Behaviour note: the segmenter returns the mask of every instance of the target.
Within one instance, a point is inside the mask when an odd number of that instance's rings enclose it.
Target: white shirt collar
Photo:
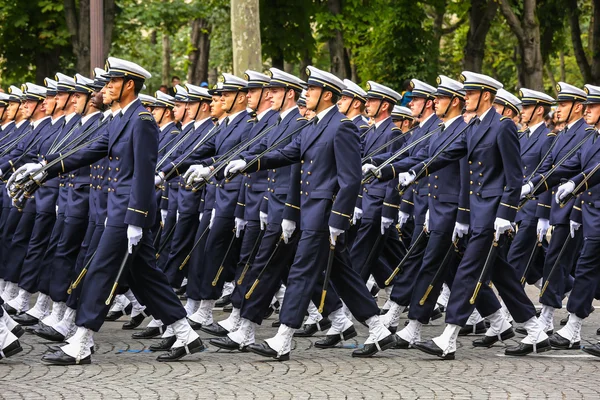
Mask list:
[[[543,123],[544,125],[544,121],[542,119],[542,121],[536,124],[529,127],[528,128],[529,130],[528,137],[530,137],[532,133],[536,131]]]
[[[578,119],[574,121],[567,125],[567,129],[569,129],[581,119],[583,119],[581,118],[579,119]]]
[[[51,124],[54,125],[64,117],[64,115],[61,115],[61,116],[54,118],[51,119]]]
[[[131,105],[135,103],[135,100],[131,102],[125,106],[126,107],[121,108],[121,112],[123,116],[126,112],[131,106]]]
[[[24,119],[24,120],[19,121],[21,122],[16,123],[16,128],[18,128],[24,124],[24,123],[28,121]]]
[[[285,119],[286,116],[290,114],[293,110],[297,110],[299,108],[296,106],[294,106],[290,108],[285,110],[285,111],[280,112],[280,116],[281,120]]]
[[[183,125],[182,124],[182,129],[181,129],[182,131],[191,124],[192,124],[196,121],[195,120],[191,120],[189,121]]]
[[[270,108],[258,114],[257,115],[257,121],[260,121],[270,110]]]
[[[380,121],[375,123],[375,129],[378,129],[381,125],[382,123],[386,121],[390,118],[392,117],[388,117]]]
[[[209,119],[211,118],[209,117],[202,119],[194,122],[194,128],[197,129],[204,123]]]
[[[336,105],[335,104],[317,114],[316,116],[318,118],[317,123],[317,124],[321,123],[322,120],[325,115],[334,107],[336,107]]]
[[[31,124],[34,130],[35,129],[40,125],[40,123],[43,121],[50,118],[50,116],[46,116],[44,117],[39,119],[31,123]]]
[[[483,120],[487,114],[493,107],[494,106],[490,106],[490,108],[485,111],[481,114],[482,115],[478,117],[480,121],[484,121]]]
[[[245,111],[244,109],[233,114],[228,115],[228,124],[232,122],[238,115]]]
[[[83,125],[93,116],[99,113],[99,111],[97,111],[82,117],[80,123],[81,121],[81,125]]]
[[[444,129],[448,128],[453,122],[459,118],[462,118],[462,114],[461,116],[460,114],[444,122]]]
[[[105,120],[111,116],[112,115],[112,111],[110,109],[105,111],[104,110],[103,116],[103,120]]]
[[[73,112],[74,113],[72,113],[65,115],[65,123],[67,123],[77,114]]]
[[[433,111],[431,114],[422,121],[419,124],[420,127],[424,126],[425,123],[436,114]]]
[[[15,122],[11,120],[12,121],[9,121],[1,126],[0,125],[0,130],[4,130],[9,126],[11,126],[9,125]]]

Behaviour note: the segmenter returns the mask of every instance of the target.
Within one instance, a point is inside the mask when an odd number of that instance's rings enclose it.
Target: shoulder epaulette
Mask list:
[[[352,120],[348,118],[345,118],[341,119],[341,122],[343,122],[347,121],[352,122]]]
[[[590,130],[594,130],[595,128],[590,126],[590,127],[585,128],[586,131]]]
[[[360,127],[361,129],[366,128],[368,129],[369,127],[369,125],[361,125]]]
[[[394,131],[398,131],[401,130],[401,129],[397,127],[394,127],[390,130]]]
[[[143,112],[141,112],[137,115],[153,115],[149,112],[145,111]]]
[[[147,112],[141,112],[138,114],[141,120],[154,121],[154,118],[151,113]]]
[[[549,132],[547,135],[548,137],[552,137],[557,136],[557,134],[553,132]]]
[[[500,121],[507,119],[510,119],[510,117],[506,116],[502,116],[500,119]]]
[[[252,118],[246,121],[248,123],[255,121],[255,118]]]
[[[301,117],[297,118],[297,121],[308,121],[308,118],[304,117]]]
[[[173,130],[172,129],[171,134],[179,134],[180,132],[180,130],[175,130],[177,129]]]

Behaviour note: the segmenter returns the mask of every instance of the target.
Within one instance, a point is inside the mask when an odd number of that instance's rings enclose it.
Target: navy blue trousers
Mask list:
[[[390,297],[391,300],[402,306],[408,306],[410,303],[415,282],[418,272],[421,267],[429,239],[426,235],[414,247],[414,251],[402,266],[402,272],[397,275]],[[414,229],[410,247],[414,245],[419,235],[424,229],[424,225],[417,224]]]
[[[6,261],[6,280],[17,283],[19,282],[23,265],[30,246],[30,240],[34,239],[34,245],[44,241],[43,235],[44,229],[52,229],[53,218],[49,218],[50,222],[49,228],[44,222],[48,220],[43,218],[38,218],[38,214],[28,213],[24,212],[14,233]],[[39,224],[38,228],[34,227]]]
[[[228,218],[215,216],[213,225],[209,232],[205,249],[205,258],[200,287],[200,295],[202,300],[217,300],[221,296],[224,283],[234,280],[236,266],[239,256],[241,238],[235,238],[233,231],[234,225],[234,218]],[[218,274],[221,266],[223,267],[222,271]]]
[[[176,224],[177,216],[177,189],[171,188],[169,190],[169,196],[170,200],[168,203],[168,211],[162,231],[161,235],[160,240],[161,245],[165,244],[157,262],[158,267],[164,270],[171,250],[172,237],[167,240],[168,235]]]
[[[408,317],[410,319],[417,320],[424,324],[428,323],[444,282],[451,288],[455,273],[460,260],[457,251],[453,250],[447,263],[444,267],[444,272],[438,278],[423,305],[419,303],[441,265],[448,251],[452,245],[452,234],[448,232],[432,231],[429,236],[429,238],[420,269],[416,277],[409,308]]]
[[[200,290],[203,274],[202,276],[205,260],[205,247],[210,230],[207,230],[210,222],[211,210],[209,209],[204,212],[195,234],[194,239],[194,244],[198,243],[192,252],[190,258],[187,263],[188,269],[188,281],[186,291],[188,298],[195,300],[201,300],[201,290]]]
[[[549,282],[546,290],[540,300],[542,304],[558,309],[562,308],[562,300],[566,292],[570,290],[571,284],[571,280],[570,273],[573,267],[577,262],[582,247],[583,239],[582,229],[576,231],[575,237],[571,239],[566,250],[560,259],[559,264],[548,280],[549,274],[556,261],[561,250],[570,233],[570,228],[568,224],[554,225],[554,228],[545,261],[543,273],[544,280]]]
[[[83,283],[76,320],[76,324],[95,331],[99,330],[103,323],[110,306],[105,304],[117,275],[121,263],[127,252],[127,227],[107,226],[99,242],[96,254],[90,265],[86,278]],[[147,305],[155,318],[160,319],[166,326],[186,317],[186,313],[177,296],[169,285],[166,277],[162,271],[156,267],[155,250],[152,244],[153,235],[150,230],[145,230],[142,239],[136,247],[136,252],[124,273],[122,282],[127,284],[140,302]]]
[[[457,271],[446,311],[446,323],[464,326],[476,306],[481,315],[485,316],[490,315],[500,309],[500,304],[494,293],[488,285],[484,284],[481,289],[475,305],[470,304],[469,300],[471,299],[494,238],[494,232],[491,228],[480,231],[472,231],[463,259],[460,263]],[[484,278],[484,282],[492,281],[516,322],[521,323],[528,320],[535,315],[536,311],[531,301],[526,295],[515,270],[506,260],[500,250],[488,278]],[[501,247],[507,236],[503,235],[500,240]]]
[[[592,302],[596,294],[600,277],[600,264],[599,260],[600,250],[600,238],[596,237],[588,237],[583,240],[583,245],[577,262],[575,276],[572,293],[569,297],[567,305],[567,310],[581,318],[587,318],[591,311]]]
[[[329,233],[318,231],[303,231],[301,235],[293,264],[288,275],[286,295],[280,314],[281,323],[294,328],[301,328],[305,313],[312,298],[314,290],[318,283],[319,277],[326,268],[329,251]],[[332,286],[356,318],[360,321],[364,321],[373,316],[379,314],[379,308],[359,275],[351,266],[349,252],[345,244],[345,237],[341,234],[335,247],[335,254],[330,277]]]
[[[5,279],[7,271],[7,262],[13,237],[21,218],[25,213],[20,212],[13,206],[10,210],[5,223],[4,228],[2,231],[2,242],[1,240],[0,245],[2,248],[2,261],[0,264],[0,278]],[[35,214],[27,213],[29,218],[33,220],[35,218]]]
[[[243,237],[240,248],[240,255],[235,274],[235,280],[236,284],[231,297],[233,307],[237,308],[241,308],[243,297],[253,281],[249,283],[249,279],[244,279],[241,284],[237,284],[242,272],[247,264],[250,266],[254,263],[255,257],[260,245],[261,235],[260,223],[257,221],[248,221],[243,233]],[[255,253],[252,257],[253,248]]]
[[[35,223],[33,231],[31,234],[27,253],[23,263],[23,267],[21,271],[19,282],[19,286],[28,292],[33,293],[39,291],[39,280],[40,274],[44,267],[41,262],[50,240],[49,232],[52,232],[56,219],[56,215],[52,213],[38,213],[35,217]]]
[[[43,257],[40,261],[41,271],[39,274],[38,283],[38,291],[45,294],[50,295],[50,283],[52,275],[52,270],[51,265],[56,253],[61,234],[63,230],[65,218],[64,214],[59,213],[51,233],[49,242]]]
[[[54,302],[66,302],[68,295],[67,291],[72,280],[77,278],[74,275],[75,266],[82,242],[85,237],[88,223],[88,219],[69,216],[64,221],[63,228],[55,253],[54,258],[50,260],[51,264],[50,269],[51,279],[49,283],[49,295]]]
[[[168,257],[164,267],[165,273],[172,287],[180,287],[183,280],[188,270],[187,265],[181,270],[180,268],[184,260],[191,250],[194,243],[194,235],[190,233],[197,231],[199,223],[199,214],[180,214],[179,218],[175,226],[175,230],[173,234],[168,255],[163,255]]]
[[[83,269],[87,267],[91,264],[91,260],[94,258],[101,238],[105,228],[103,223],[93,225],[93,230],[89,230],[85,235],[90,234],[89,243],[81,260],[81,262],[78,262],[73,273],[73,280],[77,279]],[[73,309],[77,308],[82,289],[87,273],[82,280],[69,296],[67,300],[67,306]]]
[[[513,239],[507,256],[507,260],[515,269],[520,279],[525,271],[531,254],[537,242],[537,220],[522,220],[519,225],[518,231]],[[527,274],[526,282],[530,284],[536,283],[542,276],[545,255],[547,244],[544,238],[543,248],[537,250],[537,253]]]

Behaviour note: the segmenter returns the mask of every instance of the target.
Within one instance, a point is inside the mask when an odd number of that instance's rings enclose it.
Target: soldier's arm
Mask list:
[[[520,197],[522,184],[522,161],[520,155],[520,146],[515,125],[509,118],[500,120],[500,128],[496,138],[502,162],[505,183],[504,190],[497,212],[497,217],[505,219],[509,221],[514,221],[518,210],[518,205]]]

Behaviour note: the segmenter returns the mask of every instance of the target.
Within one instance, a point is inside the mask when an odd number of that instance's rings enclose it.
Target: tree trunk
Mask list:
[[[39,51],[35,53],[35,71],[36,75],[35,78],[35,82],[40,85],[44,85],[44,79],[47,77],[53,77],[59,68],[60,62],[60,50],[54,50],[52,51]]]
[[[342,79],[351,77],[351,73],[349,65],[349,60],[345,51],[342,31],[336,29],[328,40],[328,44],[330,55],[330,72]],[[341,0],[328,0],[327,2],[328,10],[334,15],[339,15],[342,10]]]
[[[235,75],[241,76],[246,69],[258,70],[262,70],[261,44],[259,0],[231,0],[231,24],[232,38],[233,60],[233,71]]]
[[[169,34],[163,33],[162,38],[162,66],[161,70],[162,84],[165,85],[169,85],[169,79],[171,71],[170,61],[171,55],[171,47]]]
[[[188,57],[189,61],[188,75],[187,80],[193,84],[198,84],[204,81],[208,81],[208,66],[210,46],[210,39],[211,27],[208,21],[202,18],[199,18],[192,21],[191,38],[191,42],[193,49]]]
[[[521,68],[519,75],[519,81],[521,86],[536,90],[543,90],[543,63],[541,53],[541,45],[539,24],[535,12],[537,0],[524,0],[523,7],[522,20],[519,20],[510,7],[509,0],[500,0],[500,9],[506,20],[511,30],[518,40],[521,60],[520,64]]]
[[[90,5],[89,0],[79,0],[79,9],[77,9],[75,0],[64,0],[64,6],[66,23],[71,39],[73,51],[76,57],[76,67],[77,71],[86,74],[90,71]]]
[[[567,0],[566,9],[568,15],[574,54],[581,73],[583,77],[584,82],[592,82],[593,79],[590,64],[587,59],[583,46],[581,36],[581,30],[579,22],[579,16],[580,12],[577,4],[577,0]]]
[[[115,12],[115,0],[104,0],[104,47],[103,45],[104,53],[104,59],[106,59],[110,53],[113,35],[114,28]],[[102,65],[98,67],[103,67]]]
[[[471,8],[469,12],[469,29],[467,35],[467,42],[464,51],[464,55],[463,66],[465,70],[476,72],[481,72],[482,68],[485,51],[485,40],[491,26],[491,22],[497,13],[498,3],[494,0],[471,0]]]
[[[590,24],[593,26],[592,33],[590,36],[591,44],[590,48],[592,56],[591,68],[592,80],[588,82],[596,85],[600,84],[600,0],[593,0],[593,9],[592,20]]]

